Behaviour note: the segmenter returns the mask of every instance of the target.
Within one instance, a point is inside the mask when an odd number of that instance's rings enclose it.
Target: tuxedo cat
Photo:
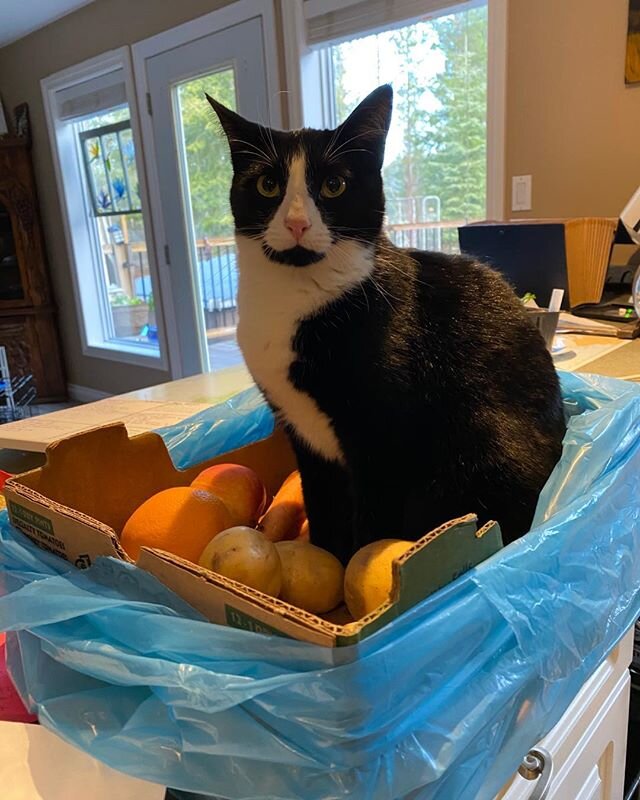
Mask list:
[[[482,520],[497,519],[508,542],[528,531],[540,491],[560,455],[565,426],[557,376],[542,338],[529,321],[513,291],[496,272],[466,257],[396,248],[383,233],[384,199],[381,170],[392,105],[392,87],[383,85],[369,95],[337,129],[282,132],[251,123],[208,97],[229,140],[234,173],[230,196],[236,228],[239,272],[238,341],[251,374],[288,433],[298,458],[312,541],[346,561],[357,548],[380,538],[415,539],[447,520],[475,511]]]

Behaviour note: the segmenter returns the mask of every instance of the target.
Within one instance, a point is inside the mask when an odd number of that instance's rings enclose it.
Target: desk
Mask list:
[[[234,367],[218,372],[199,375],[147,388],[35,417],[20,420],[0,426],[0,448],[37,453],[44,453],[48,444],[59,439],[110,423],[120,421],[124,422],[130,436],[158,428],[173,425],[218,403],[251,385],[251,378],[245,367]],[[6,466],[4,461],[0,458],[0,468],[13,471]]]
[[[640,381],[640,338],[633,341],[608,337],[563,333],[556,337],[554,348],[564,344],[562,349],[554,352],[554,362],[558,370],[585,372],[626,379]]]

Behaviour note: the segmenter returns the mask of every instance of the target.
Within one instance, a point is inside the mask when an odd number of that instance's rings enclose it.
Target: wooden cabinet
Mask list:
[[[33,375],[40,400],[65,399],[66,385],[45,254],[30,153],[22,139],[8,137],[0,138],[0,344],[6,347],[10,369],[14,375],[29,373]]]

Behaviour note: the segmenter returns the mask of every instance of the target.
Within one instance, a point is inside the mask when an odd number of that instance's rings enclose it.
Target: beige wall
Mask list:
[[[0,50],[0,91],[7,111],[25,100],[29,105],[33,138],[33,155],[51,274],[59,313],[59,321],[69,383],[111,393],[119,393],[169,380],[168,372],[87,357],[82,354],[78,324],[72,290],[71,270],[65,246],[61,211],[57,196],[55,178],[40,89],[40,79],[62,69],[115,48],[130,44],[226,5],[230,0],[97,0],[92,3],[38,31]]]
[[[511,176],[525,174],[533,175],[533,211],[511,215],[519,217],[549,217],[583,215],[616,216],[640,183],[640,87],[625,87],[624,70],[628,0],[509,0],[505,201],[508,217],[511,213]]]
[[[507,213],[511,203],[511,175],[533,174],[533,211],[517,216],[615,215],[640,183],[640,89],[624,86],[624,66],[627,0],[509,0],[505,192]],[[25,100],[30,106],[34,139],[34,160],[53,280],[58,304],[69,382],[110,392],[120,392],[168,379],[167,373],[84,357],[80,350],[77,320],[71,290],[71,275],[63,238],[61,219],[39,85],[40,78],[123,44],[129,44],[225,5],[227,0],[99,0],[0,51],[0,89],[7,109]]]

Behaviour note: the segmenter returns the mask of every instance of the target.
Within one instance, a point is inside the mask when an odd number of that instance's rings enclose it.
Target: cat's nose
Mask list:
[[[310,220],[306,217],[294,217],[285,219],[285,224],[287,228],[293,235],[298,243],[304,234],[311,226]]]

